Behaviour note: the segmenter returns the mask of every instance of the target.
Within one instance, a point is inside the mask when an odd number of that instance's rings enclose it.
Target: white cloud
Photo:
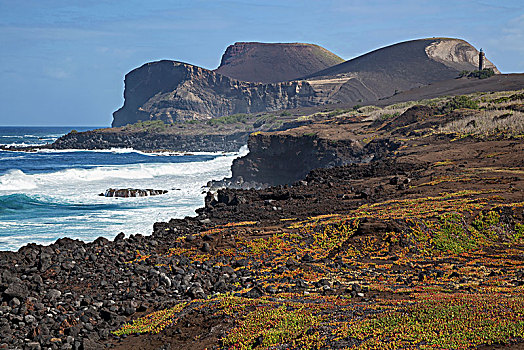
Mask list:
[[[522,15],[509,21],[507,26],[503,30],[504,36],[503,34],[503,39],[509,43],[515,48],[521,50],[519,51],[524,51],[524,45],[522,45],[524,42],[524,15]]]
[[[61,80],[69,78],[71,76],[70,72],[65,69],[61,67],[53,67],[47,66],[43,68],[43,74],[48,77],[54,79]]]
[[[488,42],[490,47],[493,49],[493,53],[489,55],[491,60],[496,63],[500,70],[504,72],[524,72],[524,45],[521,44],[524,43],[524,14],[509,20],[500,28],[500,32],[495,34]]]

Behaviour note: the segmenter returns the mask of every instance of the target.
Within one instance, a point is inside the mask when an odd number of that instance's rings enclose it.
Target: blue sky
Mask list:
[[[110,125],[113,111],[123,104],[123,77],[129,71],[147,62],[162,59],[180,60],[212,69],[218,66],[223,49],[237,41],[288,42],[306,42],[318,44],[347,59],[396,42],[417,38],[439,36],[463,38],[478,48],[482,47],[488,57],[504,72],[524,72],[524,0],[477,1],[443,0],[426,1],[398,0],[339,1],[323,0],[208,1],[190,0],[171,1],[99,0],[0,0],[0,125],[34,125],[103,126]]]

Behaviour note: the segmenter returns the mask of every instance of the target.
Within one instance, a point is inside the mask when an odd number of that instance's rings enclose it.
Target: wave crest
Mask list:
[[[101,181],[106,181],[112,179],[134,180],[139,179],[151,179],[162,176],[195,176],[199,177],[212,172],[218,168],[229,167],[233,159],[248,151],[243,149],[242,153],[223,155],[210,160],[204,161],[183,162],[173,163],[150,163],[132,164],[113,166],[101,166],[90,168],[74,168],[48,173],[27,174],[18,169],[11,170],[0,177],[0,191],[19,191],[36,189],[41,186],[49,185],[58,186],[62,184],[81,183]]]
[[[20,170],[14,169],[16,170],[11,170],[5,174],[0,177],[0,190],[7,191],[24,190],[28,190],[37,188],[36,180],[30,176],[32,175],[27,175]]]

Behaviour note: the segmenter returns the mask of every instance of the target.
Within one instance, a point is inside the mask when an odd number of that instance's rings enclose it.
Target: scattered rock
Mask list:
[[[20,306],[20,302],[18,298],[16,297],[15,297],[9,301],[9,305],[11,308],[15,308],[19,306]]]
[[[205,242],[204,242],[201,248],[202,251],[205,252],[210,252],[211,249],[209,243]]]
[[[137,197],[154,196],[168,193],[168,190],[140,189],[130,189],[132,188],[124,189],[117,189],[109,188],[104,194],[100,194],[101,196],[110,197],[121,197],[125,198],[130,197]]]
[[[28,295],[28,290],[26,286],[20,281],[16,281],[12,283],[8,286],[8,287],[4,292],[4,294],[10,297],[18,298],[21,299],[25,299]]]
[[[62,294],[59,290],[54,289],[50,289],[46,295],[49,300],[54,300],[60,298]]]

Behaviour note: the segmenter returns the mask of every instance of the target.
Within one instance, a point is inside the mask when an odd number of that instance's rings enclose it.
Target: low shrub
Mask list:
[[[124,130],[140,131],[144,130],[145,131],[156,131],[154,132],[162,131],[166,129],[167,129],[168,125],[163,122],[165,121],[159,120],[148,120],[144,121],[140,121],[133,124],[131,124],[124,126]]]
[[[470,71],[464,70],[459,74],[459,78],[466,77],[471,78],[486,79],[496,74],[492,68],[484,68],[486,69]]]
[[[478,109],[479,105],[477,101],[473,100],[472,98],[468,96],[463,95],[461,96],[456,96],[454,97],[445,104],[442,109],[444,113],[450,112],[456,109],[466,108],[471,109]]]

